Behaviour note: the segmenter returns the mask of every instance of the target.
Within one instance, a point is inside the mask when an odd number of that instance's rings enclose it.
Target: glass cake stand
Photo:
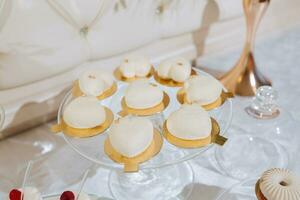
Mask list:
[[[145,199],[143,200],[154,199],[158,200],[165,199],[184,199],[189,196],[192,189],[191,187],[183,188],[194,180],[194,173],[189,163],[185,162],[195,157],[200,155],[212,147],[214,143],[205,147],[196,149],[185,149],[176,147],[164,140],[163,146],[160,153],[145,163],[140,164],[138,173],[123,173],[123,165],[114,162],[105,154],[103,145],[107,136],[106,132],[102,134],[88,138],[79,138],[71,137],[65,134],[63,136],[67,143],[79,154],[85,158],[97,164],[101,167],[106,168],[111,170],[109,181],[109,187],[114,199]],[[171,113],[181,107],[176,98],[176,95],[179,88],[174,88],[163,86],[157,83],[157,85],[169,95],[170,99],[170,104],[163,112],[150,117],[154,122],[154,126],[160,130],[164,119]],[[232,117],[232,102],[229,98],[222,106],[208,112],[219,124],[221,132],[220,134],[224,136],[230,125]],[[118,112],[122,110],[120,103],[128,83],[118,82],[118,91],[112,96],[102,101],[103,105],[110,108],[113,112],[116,120],[118,117]],[[63,112],[66,107],[74,98],[70,91],[63,100],[60,106],[58,114],[58,123],[61,122]],[[196,73],[206,76],[211,76],[203,71],[195,69]],[[149,82],[156,83],[152,77]]]
[[[248,179],[241,182],[235,185],[229,189],[227,190],[225,190],[215,199],[218,200],[257,200],[257,198],[255,192],[255,186],[258,179],[258,178],[256,179]]]

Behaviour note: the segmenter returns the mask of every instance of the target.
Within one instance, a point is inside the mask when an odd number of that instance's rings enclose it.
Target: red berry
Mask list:
[[[69,191],[65,191],[65,193],[64,191],[60,197],[60,200],[75,200],[75,196],[73,192]]]
[[[9,195],[9,199],[12,200],[22,200],[22,192],[16,189],[14,189],[10,191]]]

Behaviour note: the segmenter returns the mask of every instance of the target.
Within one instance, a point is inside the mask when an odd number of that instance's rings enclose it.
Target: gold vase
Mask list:
[[[219,79],[229,91],[235,94],[242,96],[254,96],[258,87],[265,85],[271,85],[271,81],[264,77],[257,69],[255,62],[253,50],[254,50],[255,36],[258,26],[263,16],[269,5],[270,0],[243,0],[244,12],[246,20],[247,30],[246,39],[243,51],[241,56],[236,65],[229,71],[220,77]]]

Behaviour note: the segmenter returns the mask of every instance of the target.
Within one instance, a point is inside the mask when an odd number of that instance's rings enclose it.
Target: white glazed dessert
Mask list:
[[[176,137],[181,139],[188,140],[197,140],[207,138],[211,133],[212,129],[212,125],[210,117],[208,113],[204,109],[197,105],[183,105],[180,109],[172,113],[169,117],[167,121],[167,128],[170,133]]]
[[[151,121],[145,118],[131,117],[129,116],[115,121],[111,127],[108,134],[109,140],[113,148],[119,153],[124,156],[131,158],[136,156],[144,152],[151,144],[153,140],[153,135],[154,129]]]
[[[109,73],[98,69],[91,69],[82,73],[82,75],[80,76],[78,81],[80,90],[86,95],[97,96],[99,96],[112,87],[114,83],[114,79],[112,75],[112,74]]]
[[[299,200],[300,198],[300,177],[298,177],[287,169],[283,169],[275,168],[267,171],[263,173],[262,177],[260,178],[259,185],[261,193],[262,193],[267,200]]]
[[[221,83],[212,77],[208,76],[193,76],[187,80],[184,85],[184,88],[187,102],[190,103],[196,103],[202,105],[207,105],[212,103],[216,101],[221,95],[223,88]]]
[[[137,55],[127,55],[129,56],[125,57],[119,68],[120,72],[121,72],[123,77],[128,78],[141,77],[145,77],[150,73],[151,69],[152,66],[150,62],[146,57]]]
[[[104,108],[101,104],[101,103],[96,97],[88,96],[81,96],[83,97],[78,97],[71,102],[70,103],[65,109],[63,113],[63,118],[66,124],[71,127],[80,129],[84,129],[93,128],[99,126],[105,122],[106,118],[106,113]]]
[[[183,58],[175,58],[161,62],[157,69],[158,76],[163,79],[170,79],[177,82],[184,82],[190,77],[191,73],[191,65],[189,61]]]
[[[37,188],[33,187],[25,187],[24,190],[20,189],[18,191],[22,193],[23,197],[23,200],[42,200],[42,198],[41,194],[38,190]],[[13,196],[15,195],[11,194],[9,194]],[[13,191],[10,193],[14,192],[16,191]],[[9,197],[8,200],[10,200]]]
[[[133,82],[129,85],[125,93],[125,101],[127,106],[131,108],[138,109],[144,109],[151,108],[161,103],[164,95],[162,90],[155,86],[149,83],[145,79],[141,79]]]

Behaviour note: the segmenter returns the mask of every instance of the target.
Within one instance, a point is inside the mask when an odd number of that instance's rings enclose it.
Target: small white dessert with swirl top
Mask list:
[[[263,174],[259,181],[259,188],[261,192],[266,200],[299,200],[300,198],[300,177],[290,171],[286,169],[284,169],[274,168],[267,171],[263,173]]]

